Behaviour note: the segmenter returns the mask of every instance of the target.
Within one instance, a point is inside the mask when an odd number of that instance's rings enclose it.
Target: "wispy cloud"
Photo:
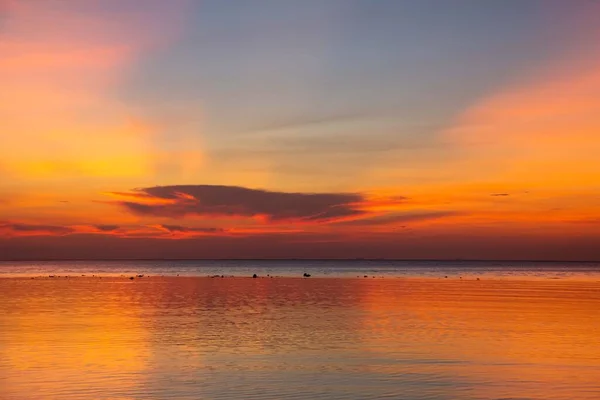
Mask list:
[[[48,225],[7,222],[0,222],[0,234],[7,236],[26,236],[49,235],[66,235],[76,232],[73,228],[64,226]]]
[[[247,131],[254,132],[279,131],[290,130],[298,130],[317,125],[331,124],[350,121],[362,118],[367,117],[369,113],[363,112],[348,112],[344,113],[331,113],[327,114],[323,113],[319,115],[300,115],[288,118],[282,118],[278,120],[273,120],[262,125],[252,127]]]
[[[463,212],[453,211],[409,211],[411,212],[384,214],[360,219],[336,222],[336,225],[351,226],[360,226],[364,227],[369,226],[387,225],[434,220],[463,215],[465,214]]]
[[[112,232],[118,230],[120,227],[117,225],[95,225],[94,227],[103,232]]]
[[[219,228],[208,227],[189,227],[178,225],[173,225],[163,224],[158,226],[170,232],[186,232],[184,233],[190,232],[209,233],[213,233],[224,232],[224,230]]]
[[[161,224],[155,225],[126,225],[122,226],[114,224],[99,224],[56,225],[36,224],[8,221],[0,221],[0,236],[7,237],[36,236],[56,236],[79,235],[103,235],[124,238],[161,238],[170,239],[187,238],[211,235],[221,235],[228,234],[227,230],[221,228],[211,227],[194,227],[178,225]]]

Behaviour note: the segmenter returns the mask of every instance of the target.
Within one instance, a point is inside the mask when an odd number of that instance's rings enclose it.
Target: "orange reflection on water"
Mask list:
[[[400,281],[387,280],[366,285],[360,306],[366,309],[364,347],[375,353],[394,354],[401,358],[408,356],[420,361],[419,369],[433,374],[442,371],[456,382],[462,382],[474,398],[596,399],[600,397],[597,369],[600,364],[600,344],[597,339],[600,328],[600,322],[597,317],[600,304],[600,285],[597,281],[519,280],[408,279]],[[391,365],[388,369],[397,374],[415,370],[412,364]]]
[[[2,360],[8,371],[1,369],[6,374],[3,391],[18,398],[26,398],[36,392],[35,398],[59,398],[67,394],[84,397],[105,398],[103,393],[108,385],[114,385],[117,393],[134,389],[140,383],[126,377],[146,371],[146,363],[151,354],[147,345],[147,332],[141,324],[142,305],[132,300],[134,295],[129,285],[110,283],[104,286],[102,281],[80,280],[74,285],[73,279],[34,280],[4,279],[1,284],[3,310],[2,321],[1,347]],[[106,289],[112,286],[112,290],[97,290],[101,284]]]
[[[370,398],[487,399],[510,398],[545,399],[597,399],[600,389],[597,379],[600,351],[596,338],[600,330],[600,321],[594,317],[600,308],[599,282],[589,281],[534,280],[415,279],[179,278],[154,277],[131,280],[126,277],[31,278],[0,278],[0,327],[0,375],[2,399],[52,399],[167,399],[224,399],[256,397],[266,399],[307,398]]]

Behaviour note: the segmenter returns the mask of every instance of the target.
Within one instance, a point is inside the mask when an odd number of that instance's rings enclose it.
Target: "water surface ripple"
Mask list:
[[[79,276],[68,278],[13,277],[0,279],[0,400],[51,399],[431,399],[439,400],[496,399],[600,399],[600,283],[595,279],[562,279],[388,278],[271,278],[145,277],[132,280],[119,276]]]

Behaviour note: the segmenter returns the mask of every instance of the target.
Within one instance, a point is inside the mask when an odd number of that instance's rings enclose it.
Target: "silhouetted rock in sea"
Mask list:
[[[257,274],[253,274],[252,278],[258,278]]]
[[[130,280],[134,280],[134,277],[129,277]]]
[[[302,275],[306,278],[311,277],[311,274],[305,273]]]

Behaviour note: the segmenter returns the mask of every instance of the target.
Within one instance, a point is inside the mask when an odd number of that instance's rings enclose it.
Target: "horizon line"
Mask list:
[[[447,259],[445,258],[433,258],[429,259],[423,258],[363,258],[357,257],[355,258],[55,258],[33,259],[0,259],[0,262],[42,262],[89,261],[112,261],[116,262],[123,261],[351,261],[355,262],[362,261],[389,261],[412,262],[525,262],[529,263],[536,262],[561,263],[600,263],[600,260],[567,260],[545,259],[480,259],[458,258]]]

